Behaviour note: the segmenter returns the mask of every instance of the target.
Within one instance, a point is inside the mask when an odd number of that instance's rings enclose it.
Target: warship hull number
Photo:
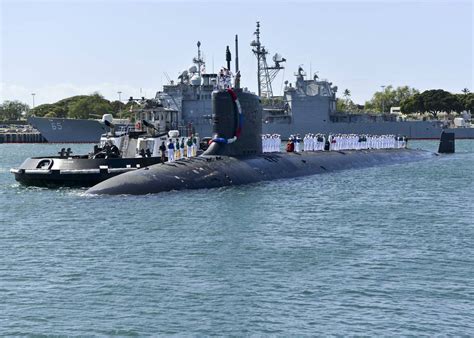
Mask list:
[[[51,126],[52,130],[62,130],[62,127],[61,122],[51,122]]]

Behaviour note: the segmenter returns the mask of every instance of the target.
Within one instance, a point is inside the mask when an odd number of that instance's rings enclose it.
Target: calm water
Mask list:
[[[19,186],[8,171],[29,156],[55,153],[62,145],[0,145],[0,335],[29,334],[85,335],[212,334],[315,334],[402,335],[474,334],[474,141],[457,141],[457,154],[417,163],[344,172],[230,188],[201,191],[177,192],[137,197],[86,197],[80,189],[49,190]],[[436,142],[412,142],[412,146],[435,150]],[[76,152],[89,152],[91,145],[71,145]]]

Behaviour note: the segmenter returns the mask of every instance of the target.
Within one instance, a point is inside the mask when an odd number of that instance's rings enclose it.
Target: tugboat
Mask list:
[[[115,133],[115,126],[105,118],[104,123],[111,131],[101,136],[99,144],[94,146],[92,153],[81,155],[74,155],[70,148],[62,148],[57,156],[37,157],[27,158],[18,168],[14,168],[9,171],[14,174],[17,181],[26,186],[57,187],[90,187],[114,176],[166,161],[166,156],[161,156],[160,146],[167,143],[170,138],[174,140],[180,136],[177,130],[166,132],[157,133],[157,127],[143,119],[141,123],[147,130],[131,130],[121,133]]]

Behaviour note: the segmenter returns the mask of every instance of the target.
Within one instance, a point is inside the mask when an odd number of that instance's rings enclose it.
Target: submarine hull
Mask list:
[[[92,194],[106,194],[110,195],[125,194],[137,195],[158,193],[175,190],[213,188],[234,185],[248,184],[263,181],[311,175],[343,170],[404,163],[424,160],[437,155],[436,154],[420,150],[406,149],[381,149],[379,150],[365,150],[343,151],[263,154],[239,157],[215,155],[203,155],[199,157],[154,165],[114,177],[91,188],[86,192]]]

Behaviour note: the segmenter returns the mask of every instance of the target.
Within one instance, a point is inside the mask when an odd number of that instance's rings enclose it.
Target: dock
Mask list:
[[[5,143],[45,143],[47,142],[45,138],[38,132],[1,132],[0,135],[0,144]]]

